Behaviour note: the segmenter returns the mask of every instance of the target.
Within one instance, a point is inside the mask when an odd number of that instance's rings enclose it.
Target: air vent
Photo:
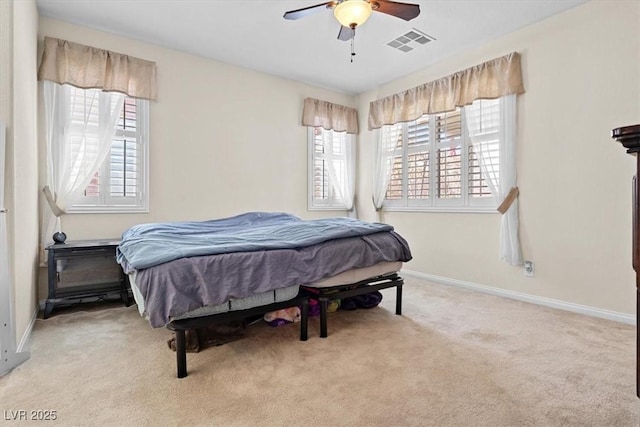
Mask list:
[[[434,38],[419,30],[412,28],[410,31],[402,35],[387,43],[386,44],[391,47],[400,51],[407,53],[434,40]]]

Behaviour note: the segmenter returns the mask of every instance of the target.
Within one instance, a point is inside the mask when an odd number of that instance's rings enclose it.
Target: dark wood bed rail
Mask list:
[[[632,235],[633,239],[632,254],[632,266],[636,273],[636,394],[640,398],[640,329],[638,328],[640,317],[640,221],[640,186],[638,183],[638,174],[640,174],[640,157],[638,154],[640,151],[640,124],[617,128],[612,130],[612,138],[618,141],[627,149],[627,153],[635,156],[636,164],[636,173],[633,178],[632,193]]]

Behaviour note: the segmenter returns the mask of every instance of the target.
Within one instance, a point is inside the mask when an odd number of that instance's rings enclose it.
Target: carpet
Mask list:
[[[247,327],[244,338],[187,356],[189,377],[178,380],[175,376],[175,355],[165,344],[172,334],[165,329],[153,329],[138,315],[136,307],[117,307],[57,314],[36,323],[31,340],[31,359],[0,379],[0,408],[4,425],[38,423],[6,420],[16,411],[55,411],[56,419],[47,425],[126,426],[481,426],[636,426],[640,424],[640,400],[635,395],[635,327],[628,325],[410,278],[405,278],[403,316],[395,316],[395,289],[383,290],[384,300],[378,308],[329,313],[329,338],[319,339],[319,318],[310,318],[308,342],[298,341],[298,324],[272,328],[262,322]]]

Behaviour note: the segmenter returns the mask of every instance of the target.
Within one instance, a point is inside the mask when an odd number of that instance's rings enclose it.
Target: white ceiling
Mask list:
[[[329,9],[295,21],[282,19],[283,12],[318,4],[320,0],[36,0],[40,15],[121,35],[251,69],[352,94],[358,94],[432,64],[442,59],[580,4],[586,0],[455,0],[403,1],[421,4],[421,15],[409,22],[374,11],[371,17],[356,33],[354,62],[350,64],[350,43],[337,40],[339,25]],[[413,28],[437,39],[406,54],[385,44]]]

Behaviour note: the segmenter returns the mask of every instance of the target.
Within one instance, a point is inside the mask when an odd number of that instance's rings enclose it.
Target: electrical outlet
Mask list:
[[[534,263],[531,261],[524,261],[524,275],[527,277],[533,277],[535,276],[535,272]]]

